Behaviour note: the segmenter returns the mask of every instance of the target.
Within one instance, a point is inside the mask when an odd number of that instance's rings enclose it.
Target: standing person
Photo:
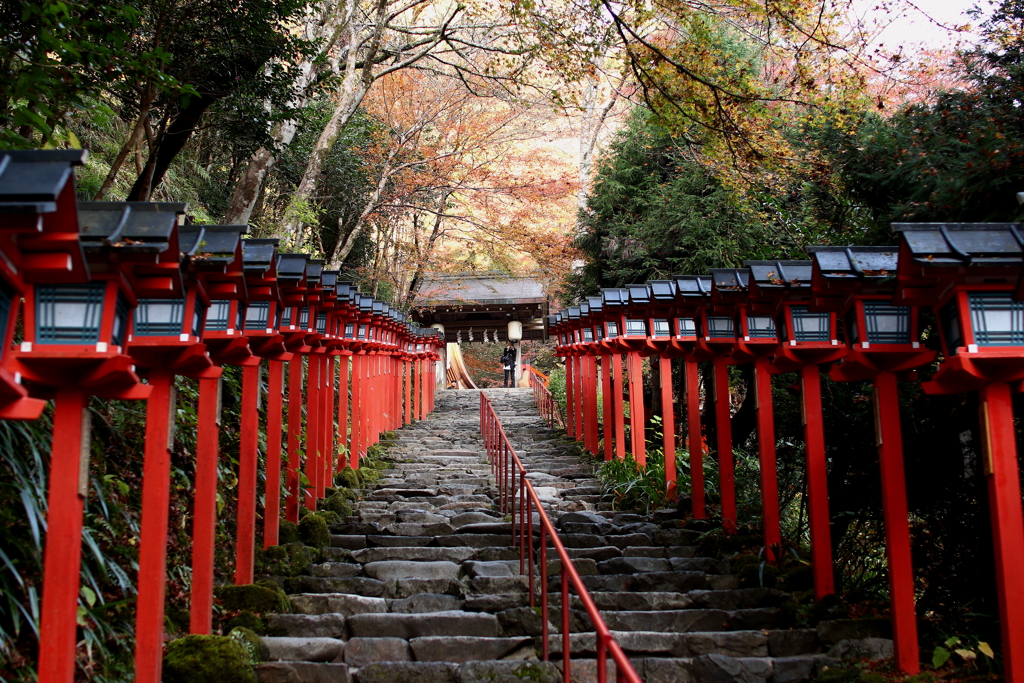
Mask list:
[[[512,341],[508,341],[507,346],[501,357],[501,362],[504,372],[504,388],[510,388],[515,386],[515,365],[517,353]]]

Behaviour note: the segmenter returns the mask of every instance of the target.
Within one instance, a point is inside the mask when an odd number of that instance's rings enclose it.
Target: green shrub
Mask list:
[[[326,521],[321,515],[314,513],[310,513],[301,519],[299,526],[299,535],[302,542],[309,546],[320,549],[330,547],[331,545],[331,535]]]
[[[653,510],[665,507],[667,500],[665,488],[664,456],[660,450],[648,452],[646,467],[639,467],[631,454],[627,453],[625,459],[614,458],[601,464],[597,469],[596,474],[602,486],[604,493],[613,496],[615,509],[624,510],[633,510],[648,514]]]
[[[256,683],[257,679],[251,665],[247,652],[239,642],[231,637],[206,635],[189,635],[169,643],[163,662],[163,683]]]

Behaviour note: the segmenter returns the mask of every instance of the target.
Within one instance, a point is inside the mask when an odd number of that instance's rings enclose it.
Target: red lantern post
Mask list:
[[[610,386],[605,401],[611,404],[611,419],[605,429],[605,438],[612,437],[614,458],[624,459],[626,450],[625,433],[624,397],[622,371],[622,349],[619,338],[622,333],[622,310],[628,301],[628,290],[615,288],[601,290],[604,335],[599,343],[606,360],[606,386]]]
[[[146,222],[138,227],[153,249],[155,239],[164,240],[157,262],[139,264],[135,269],[133,291],[138,300],[129,335],[128,353],[146,373],[152,392],[147,402],[136,628],[135,668],[137,681],[157,683],[161,680],[170,482],[171,449],[175,417],[175,375],[212,378],[220,377],[220,368],[214,366],[201,341],[209,299],[202,282],[190,264],[192,257],[204,258],[202,230],[192,231],[179,241],[177,214],[184,210],[184,205],[170,205],[160,212],[161,205],[147,205],[159,209],[147,212]],[[126,210],[136,212],[132,205],[109,202],[81,204],[82,215],[93,214],[87,220],[93,224],[115,220]],[[125,241],[141,241],[130,232],[122,236]],[[237,228],[233,235],[237,244]]]
[[[1011,392],[1021,390],[1024,374],[1024,280],[1020,275],[1024,259],[1024,243],[1019,224],[985,224],[899,223],[892,226],[901,236],[895,304],[932,306],[937,317],[944,358],[932,380],[921,384],[926,393],[941,394],[979,391],[984,472],[988,488],[998,594],[1005,680],[1011,683],[1024,683],[1024,526]]]
[[[279,253],[277,257],[277,276],[283,308],[282,314],[277,322],[277,332],[283,336],[284,347],[292,354],[288,370],[287,460],[285,479],[286,500],[285,505],[285,516],[288,521],[299,523],[299,506],[309,504],[300,484],[301,454],[303,427],[303,363],[311,349],[306,343],[309,328],[308,289],[306,281],[307,254]],[[307,420],[306,440],[309,440],[308,419],[310,408],[308,401],[306,406]],[[307,378],[307,401],[311,393]]]
[[[805,440],[809,522],[811,539],[812,570],[814,575],[816,599],[834,592],[834,585],[824,432],[821,398],[820,366],[834,362],[845,354],[845,348],[839,344],[835,313],[811,311],[809,307],[810,299],[811,262],[807,261],[749,261],[743,264],[751,269],[751,296],[761,300],[776,299],[776,327],[779,331],[781,344],[773,357],[772,372],[799,371],[801,378],[801,395]]]
[[[662,412],[662,424],[666,495],[670,501],[675,500],[677,493],[676,443],[672,359],[678,355],[672,345],[671,317],[675,307],[676,287],[673,280],[655,280],[647,283],[652,299],[648,328],[650,332],[648,346],[653,357],[657,357],[657,369],[659,381]]]
[[[184,226],[179,229],[179,240],[203,245],[198,252],[201,257],[190,262],[191,270],[202,282],[210,303],[201,337],[213,364],[218,367],[243,361],[252,356],[244,335],[245,299],[247,295],[242,249],[241,234],[247,230],[247,226]],[[212,626],[216,513],[216,495],[219,443],[221,377],[208,373],[199,377],[193,519],[192,583],[190,601],[190,632],[196,634],[210,634]]]
[[[46,404],[42,398],[56,394],[48,490],[48,514],[44,564],[40,642],[39,680],[48,683],[70,683],[74,678],[83,503],[88,491],[88,457],[89,439],[88,386],[134,398],[144,398],[149,388],[136,389],[137,378],[119,352],[108,353],[114,335],[117,283],[92,282],[80,244],[73,167],[85,163],[86,151],[0,152],[0,277],[0,419],[36,419]],[[25,299],[25,341],[16,357],[10,350],[22,295]],[[91,317],[82,310],[72,332],[69,317],[56,318],[57,313],[78,313],[73,300],[83,298],[92,299]],[[68,373],[46,371],[50,362],[64,366]],[[38,360],[20,363],[36,347]],[[35,308],[41,296],[40,311],[49,315],[40,319]],[[40,382],[33,387],[22,386],[34,378]],[[104,374],[112,381],[104,387]]]
[[[247,282],[248,301],[246,307],[244,332],[253,356],[236,364],[242,367],[242,392],[240,406],[241,421],[239,439],[238,506],[235,579],[237,585],[251,584],[253,580],[255,549],[256,508],[258,473],[259,400],[261,380],[261,359],[284,361],[290,358],[283,344],[283,337],[274,326],[282,303],[278,284],[279,264],[275,265],[276,240],[253,240],[243,240],[243,253]],[[267,484],[279,487],[279,480],[272,482],[268,479]],[[276,425],[268,430],[276,431]],[[269,419],[275,419],[271,412]]]
[[[756,411],[762,508],[762,525],[768,560],[778,560],[781,550],[781,534],[779,518],[778,491],[771,375],[769,358],[778,350],[779,344],[774,317],[776,302],[772,299],[765,301],[751,294],[749,283],[750,269],[712,269],[712,298],[719,302],[719,310],[728,310],[734,318],[736,339],[731,355],[733,362],[753,362],[754,385],[753,390]]]
[[[676,301],[672,311],[672,338],[665,353],[684,359],[685,396],[687,419],[687,441],[690,463],[692,510],[695,519],[704,519],[706,515],[703,463],[705,447],[701,424],[699,374],[699,363],[707,358],[707,354],[696,346],[698,341],[696,320],[702,307],[706,305],[711,289],[711,279],[706,276],[677,275],[674,279],[676,295]]]
[[[140,385],[134,359],[124,354],[134,302],[135,269],[143,263],[155,263],[168,246],[166,234],[145,234],[166,207],[132,204],[113,214],[89,213],[80,214],[81,238],[92,274],[88,284],[35,284],[25,292],[24,340],[16,357],[16,369],[28,382],[57,389],[50,480],[48,531],[44,561],[43,611],[40,638],[40,681],[69,682],[73,676],[81,546],[82,508],[88,485],[88,395],[124,399],[147,399],[153,387]],[[169,223],[176,222],[172,210]]]
[[[920,670],[914,595],[914,585],[897,379],[897,373],[905,373],[935,361],[936,352],[922,347],[918,307],[892,305],[897,267],[897,251],[890,247],[812,247],[807,249],[814,261],[813,282],[815,307],[834,311],[843,319],[847,355],[830,370],[830,376],[837,381],[874,381],[876,432],[880,463],[891,605],[896,661],[901,671],[913,675]]]

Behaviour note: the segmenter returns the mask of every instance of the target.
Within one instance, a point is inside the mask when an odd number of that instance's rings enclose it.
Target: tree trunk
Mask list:
[[[593,160],[600,134],[607,119],[619,96],[618,89],[613,86],[607,99],[599,104],[598,99],[600,95],[600,83],[591,78],[586,82],[584,97],[584,116],[580,139],[578,162],[579,170],[579,188],[577,192],[577,208],[581,210],[585,209],[588,196],[593,165]]]
[[[389,0],[377,0],[371,35],[361,35],[354,21],[347,21],[348,51],[344,77],[336,109],[317,141],[301,180],[292,196],[279,231],[283,236],[285,244],[297,247],[302,241],[303,225],[300,216],[302,203],[307,202],[313,194],[327,156],[341,132],[354,114],[375,81],[385,75],[409,67],[430,53],[448,34],[448,26],[464,8],[460,5],[447,14],[439,24],[434,34],[413,52],[385,67],[381,63],[385,32],[389,29],[389,22],[403,12],[389,13]],[[339,259],[337,247],[332,261],[342,262],[351,249],[361,227],[357,222],[357,227],[349,235]],[[349,0],[353,12],[358,0]],[[382,188],[375,193],[379,198]]]
[[[289,145],[297,132],[298,120],[290,119],[277,124],[271,134],[274,144],[272,148],[262,147],[254,153],[243,173],[236,184],[224,219],[227,224],[244,224],[249,222],[267,176],[277,161],[277,151]],[[306,28],[314,40],[329,37],[320,52],[320,57],[328,55],[333,50],[339,36],[339,24],[342,14],[335,5],[313,31]],[[301,63],[294,84],[295,95],[290,104],[295,109],[302,108],[309,99],[311,84],[315,81],[318,71],[313,60]],[[337,64],[332,61],[335,71]],[[351,19],[346,12],[346,19]]]
[[[410,282],[409,289],[405,298],[406,306],[411,307],[418,292],[422,285],[425,267],[429,262],[436,244],[441,234],[441,228],[444,212],[448,199],[451,195],[452,191],[444,191],[441,196],[433,227],[423,253],[417,264],[414,274]]]
[[[128,155],[138,146],[146,129],[146,123],[149,113],[151,100],[147,97],[140,109],[140,115],[137,120],[134,130],[119,152],[113,163],[103,183],[93,198],[93,202],[102,200],[118,175],[120,169]]]
[[[223,95],[204,95],[192,98],[188,106],[177,115],[166,130],[158,136],[154,153],[150,154],[142,173],[137,179],[127,198],[128,201],[149,201],[153,192],[159,185],[173,160],[187,143],[205,111]]]
[[[357,238],[361,235],[367,219],[373,211],[377,209],[381,197],[393,171],[392,165],[401,146],[396,144],[391,147],[377,184],[352,228],[342,241],[340,238],[329,261],[333,269],[338,269],[348,256],[354,247]]]

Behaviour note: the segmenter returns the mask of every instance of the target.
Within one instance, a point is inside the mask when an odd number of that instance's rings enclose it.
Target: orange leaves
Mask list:
[[[377,139],[363,154],[368,167],[374,170],[380,192],[365,217],[376,244],[388,253],[378,256],[373,276],[391,281],[396,292],[407,292],[424,272],[473,269],[530,270],[553,259],[559,263],[553,270],[565,267],[569,233],[574,219],[575,167],[567,156],[542,150],[552,112],[513,101],[483,83],[469,82],[427,70],[407,70],[382,77],[364,100],[364,108],[380,124]]]

